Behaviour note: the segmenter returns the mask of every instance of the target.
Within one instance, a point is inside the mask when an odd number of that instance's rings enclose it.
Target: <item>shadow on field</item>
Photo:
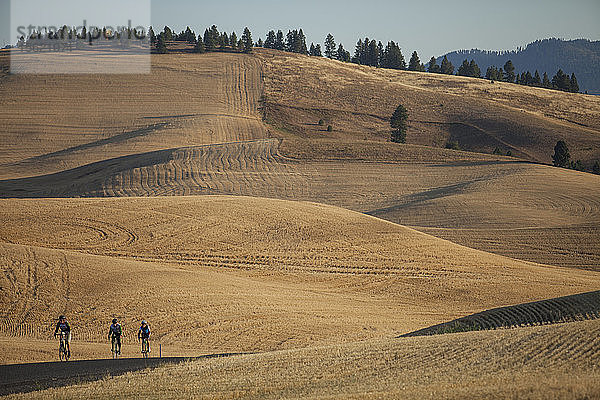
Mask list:
[[[470,315],[448,322],[436,325],[399,336],[399,338],[405,337],[426,336],[452,333],[520,327],[562,323],[586,320],[600,319],[600,291],[585,293],[497,308]]]
[[[61,362],[51,362],[24,364],[0,365],[0,396],[17,393],[26,393],[45,389],[89,382],[101,379],[108,376],[115,376],[135,371],[167,365],[199,360],[241,355],[247,353],[224,353],[193,357],[150,358],[146,359],[140,358],[120,359],[116,360],[108,359]]]

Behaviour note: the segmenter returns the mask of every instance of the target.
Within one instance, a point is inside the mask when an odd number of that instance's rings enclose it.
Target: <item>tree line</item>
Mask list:
[[[522,72],[521,74],[515,73],[515,68],[511,60],[508,60],[503,67],[499,68],[492,66],[487,69],[485,77],[490,80],[495,81],[501,81],[523,85],[539,87],[577,93],[579,92],[579,86],[574,72],[570,77],[561,70],[560,68],[550,81],[548,75],[545,71],[542,78],[537,69],[532,76],[531,71]]]
[[[253,47],[260,47],[319,57],[323,56],[340,61],[381,68],[415,71],[452,75],[463,76],[478,78],[483,78],[481,69],[473,59],[469,62],[466,58],[457,70],[445,55],[439,66],[435,57],[431,57],[427,67],[421,62],[417,52],[413,52],[407,65],[400,47],[395,41],[389,41],[386,46],[380,41],[367,38],[358,40],[353,55],[344,48],[343,44],[337,44],[333,35],[328,34],[324,42],[324,48],[319,44],[312,43],[308,47],[303,28],[290,30],[284,35],[283,31],[270,30],[267,34],[264,42],[260,38],[257,43],[253,42],[250,30],[246,27],[241,38],[234,33],[219,32],[218,27],[214,25],[204,31],[204,35],[198,36],[188,27],[179,34],[174,33],[167,25],[158,36],[150,26],[149,34],[151,42],[158,53],[167,53],[167,42],[186,42],[194,45],[194,51],[199,53],[215,51],[230,51],[250,53]],[[508,60],[503,67],[489,66],[485,74],[485,78],[492,81],[499,81],[558,90],[575,93],[579,92],[579,86],[575,74],[567,75],[560,68],[551,80],[545,71],[541,77],[537,69],[532,75],[530,71],[525,71],[520,74],[516,73],[512,61]]]
[[[167,26],[157,36],[151,26],[149,30],[150,41],[152,46],[157,53],[167,53],[168,49],[167,44],[174,42],[184,42],[193,45],[193,51],[197,53],[201,53],[217,51],[226,51],[250,53],[255,45],[253,41],[251,33],[248,27],[245,28],[241,37],[239,39],[235,31],[230,34],[226,32],[219,32],[217,25],[213,25],[206,29],[203,35],[196,35],[190,27],[178,34],[174,32]]]

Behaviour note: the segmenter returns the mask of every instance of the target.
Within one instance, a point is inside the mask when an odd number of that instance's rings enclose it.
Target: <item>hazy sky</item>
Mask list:
[[[433,55],[437,56],[453,50],[476,48],[494,50],[510,50],[538,39],[553,37],[570,39],[582,37],[600,41],[600,0],[508,0],[489,2],[484,0],[408,1],[378,0],[359,1],[351,0],[307,0],[300,2],[277,0],[229,0],[223,1],[165,0],[151,0],[151,22],[156,27],[170,26],[179,32],[188,24],[198,33],[213,23],[218,25],[220,30],[235,31],[240,35],[243,27],[247,26],[251,29],[254,39],[263,38],[269,29],[282,29],[285,33],[289,29],[303,27],[309,41],[322,44],[327,33],[331,32],[338,42],[342,42],[348,50],[353,51],[357,40],[366,36],[383,41],[394,40],[400,44],[406,57],[414,50],[418,51],[422,61],[426,61]],[[62,7],[58,10],[45,12],[43,18],[61,21],[73,16],[68,7]],[[126,14],[136,13],[130,10],[135,1],[124,0],[120,4],[129,3]],[[0,15],[4,14],[2,6],[9,0],[0,0]],[[46,2],[54,5],[71,3],[71,1]],[[6,40],[6,30],[3,26],[2,43]],[[100,1],[104,10],[112,8]],[[112,10],[114,15],[120,14],[118,10]],[[88,20],[94,19],[94,15],[89,15]],[[89,6],[95,3],[84,2]]]

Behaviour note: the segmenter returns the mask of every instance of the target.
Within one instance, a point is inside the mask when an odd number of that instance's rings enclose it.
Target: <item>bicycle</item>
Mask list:
[[[59,359],[62,363],[62,361],[68,361],[69,359],[69,353],[67,348],[66,339],[67,341],[66,334],[63,332],[60,333],[59,355]]]
[[[148,358],[150,350],[149,343],[149,339],[147,338],[142,338],[141,341],[141,352],[143,356],[143,358]]]
[[[118,359],[120,355],[121,346],[120,341],[121,340],[117,340],[117,337],[113,336],[112,339],[111,351],[113,360],[114,359]]]

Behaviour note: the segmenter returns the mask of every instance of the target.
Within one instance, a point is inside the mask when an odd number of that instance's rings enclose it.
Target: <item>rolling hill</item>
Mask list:
[[[502,399],[513,398],[554,399],[595,398],[599,396],[598,380],[599,344],[597,339],[600,328],[598,320],[561,325],[402,339],[380,340],[292,350],[198,361],[151,370],[64,388],[51,389],[27,395],[11,397],[17,399],[42,396],[49,399],[109,398],[115,393],[132,398],[143,392],[145,396],[169,399],[200,396],[212,399],[251,398],[280,398],[421,399],[425,397],[454,399],[477,398]]]
[[[173,197],[94,199],[33,199],[0,201],[2,219],[0,260],[2,267],[0,309],[4,310],[0,330],[6,336],[46,339],[56,314],[68,313],[77,340],[96,342],[105,339],[106,322],[116,315],[124,321],[126,331],[133,330],[137,321],[145,317],[153,323],[156,339],[171,347],[228,352],[276,350],[398,335],[490,308],[600,289],[599,272],[566,269],[527,263],[474,250],[363,214],[321,204],[244,197],[191,196]]]
[[[554,141],[565,132],[574,157],[597,158],[600,105],[596,98],[498,83],[494,85],[475,79],[376,69],[262,49],[254,56],[227,54],[187,54],[155,55],[152,76],[6,76],[2,88],[3,153],[0,168],[0,197],[83,197],[212,194],[242,195],[323,202],[374,215],[475,248],[535,262],[583,268],[597,268],[600,252],[597,239],[600,220],[595,193],[600,182],[596,176],[523,163],[517,159],[478,153],[453,151],[421,144],[441,145],[458,132],[455,128],[478,116],[486,124],[496,123],[498,130],[470,137],[468,129],[460,133],[479,146],[486,143],[490,151],[496,144],[526,159],[548,160]],[[387,142],[386,119],[401,98],[415,116],[408,137],[417,143],[400,146]],[[45,113],[31,113],[19,105],[27,101],[36,109],[49,109],[48,99],[53,99],[53,115],[66,115],[48,124]],[[331,135],[316,123],[321,118],[336,126]],[[131,100],[138,91],[145,93],[133,105]],[[186,95],[169,96],[183,87]],[[89,94],[82,88],[92,85],[97,89]],[[98,102],[98,98],[111,98],[109,102]]]
[[[75,397],[112,390],[128,379],[133,391],[145,384],[152,396],[277,397],[358,396],[417,397],[419,393],[496,395],[518,376],[511,393],[542,393],[595,395],[598,321],[427,338],[398,339],[394,337],[490,309],[599,290],[600,176],[547,166],[556,139],[566,139],[573,155],[588,164],[600,158],[600,100],[594,97],[463,78],[371,68],[259,49],[252,55],[219,53],[153,55],[152,75],[0,76],[0,220],[0,363],[53,360],[55,343],[48,340],[55,315],[66,312],[74,328],[74,357],[97,357],[105,353],[107,321],[117,315],[125,325],[127,352],[136,352],[133,333],[140,318],[149,319],[157,341],[172,355],[188,356],[228,352],[258,353],[217,360],[204,360],[32,395]],[[388,117],[400,101],[411,113],[408,145],[388,143]],[[443,149],[446,140],[458,140],[465,152]],[[512,151],[514,158],[492,155],[494,147]],[[317,122],[321,119],[334,127],[330,134]]]

